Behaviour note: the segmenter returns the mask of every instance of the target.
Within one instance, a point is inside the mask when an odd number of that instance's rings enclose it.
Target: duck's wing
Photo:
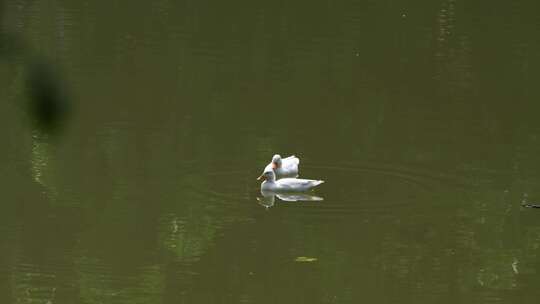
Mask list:
[[[282,159],[282,167],[287,171],[295,170],[296,172],[298,169],[300,159],[293,155],[286,158]]]
[[[319,180],[300,179],[292,178],[285,178],[278,181],[280,187],[284,190],[298,191],[305,190],[312,188],[318,185],[323,183],[325,181]]]

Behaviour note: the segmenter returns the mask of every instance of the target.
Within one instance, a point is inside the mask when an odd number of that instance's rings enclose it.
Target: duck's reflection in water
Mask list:
[[[274,206],[276,197],[282,201],[288,202],[311,201],[321,201],[325,200],[321,197],[317,196],[307,193],[278,193],[271,191],[261,191],[262,197],[258,197],[257,200],[259,204],[267,209]]]

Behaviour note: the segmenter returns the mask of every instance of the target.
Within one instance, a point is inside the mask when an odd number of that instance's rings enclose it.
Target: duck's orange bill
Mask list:
[[[259,180],[260,180],[265,178],[264,174],[263,174],[256,179]]]

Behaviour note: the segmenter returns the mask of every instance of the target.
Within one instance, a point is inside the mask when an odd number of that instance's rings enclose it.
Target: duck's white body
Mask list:
[[[319,180],[300,179],[294,178],[284,178],[277,180],[275,178],[275,174],[273,170],[264,171],[263,175],[266,180],[261,183],[261,191],[286,192],[300,192],[309,190],[323,183],[325,181]]]
[[[288,177],[297,177],[299,172],[298,168],[300,159],[293,155],[282,159],[280,155],[276,154],[272,159],[272,162],[266,166],[265,171],[270,167],[272,167],[277,179]]]

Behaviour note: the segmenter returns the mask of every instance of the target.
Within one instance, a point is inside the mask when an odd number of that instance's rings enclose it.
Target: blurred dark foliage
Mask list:
[[[34,125],[39,131],[49,134],[58,133],[64,126],[69,113],[70,105],[66,91],[66,87],[62,80],[61,74],[57,72],[54,64],[49,62],[45,59],[34,55],[32,51],[24,42],[23,38],[10,33],[4,29],[3,25],[4,15],[4,1],[0,0],[0,61],[13,62],[15,58],[19,58],[25,65],[25,87],[27,98],[26,109]]]
[[[56,133],[62,129],[68,116],[70,107],[65,87],[60,77],[52,65],[43,60],[34,60],[26,66],[27,76],[25,80],[28,97],[28,111],[36,127],[41,131],[48,133]]]

